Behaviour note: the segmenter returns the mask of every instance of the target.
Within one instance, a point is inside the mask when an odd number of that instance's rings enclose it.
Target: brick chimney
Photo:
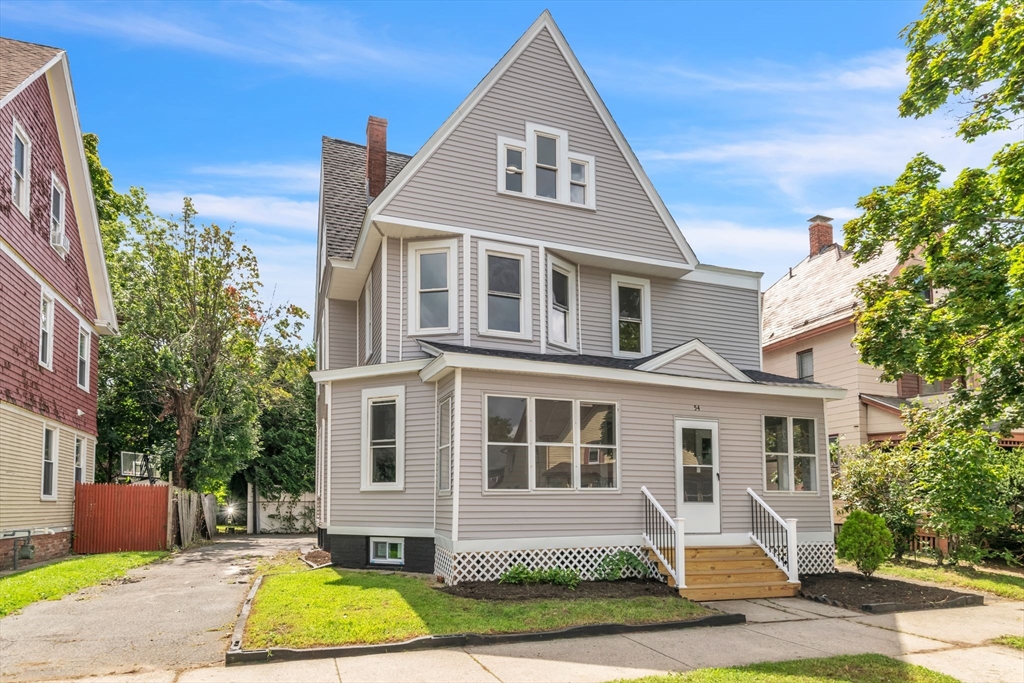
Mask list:
[[[366,148],[367,153],[366,166],[367,193],[370,200],[380,195],[384,188],[386,183],[387,155],[387,119],[370,116],[367,123],[366,135],[367,139]]]
[[[833,233],[832,218],[821,215],[817,215],[809,219],[810,252],[810,256],[814,256],[819,254],[824,250],[834,244]]]

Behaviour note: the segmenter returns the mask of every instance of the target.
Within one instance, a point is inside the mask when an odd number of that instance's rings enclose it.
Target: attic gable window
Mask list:
[[[511,195],[591,209],[596,209],[595,192],[595,161],[593,156],[571,151],[568,131],[539,124],[527,123],[525,128],[526,140],[498,137],[498,193]]]
[[[50,240],[51,245],[63,258],[69,251],[69,241],[65,231],[66,195],[65,190],[55,175],[51,175]]]
[[[13,126],[12,183],[12,201],[25,217],[29,216],[30,178],[31,145],[28,135],[15,118]]]

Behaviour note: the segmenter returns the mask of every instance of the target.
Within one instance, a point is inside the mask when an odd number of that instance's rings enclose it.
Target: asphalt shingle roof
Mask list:
[[[562,363],[574,365],[632,370],[669,350],[641,358],[624,358],[578,354],[545,354],[479,347],[469,347],[432,341],[428,342],[424,341],[422,344],[432,347],[442,352],[462,353],[534,361]],[[755,383],[771,385],[827,388],[829,385],[752,370],[740,370]]]
[[[900,265],[897,249],[888,243],[877,257],[867,264],[855,268],[851,253],[844,251],[836,245],[817,255],[808,257],[765,291],[763,301],[763,344],[767,346],[807,331],[851,317],[858,299],[854,287],[859,281],[874,275],[889,275]]]
[[[326,253],[328,257],[352,258],[368,203],[366,187],[366,146],[325,136],[322,141],[323,215],[325,230]],[[390,183],[412,157],[394,152],[387,151],[386,185]]]
[[[5,97],[38,70],[63,50],[57,48],[0,37],[0,98]]]

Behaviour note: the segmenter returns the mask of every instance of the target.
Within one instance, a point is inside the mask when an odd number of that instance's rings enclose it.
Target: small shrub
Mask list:
[[[531,571],[521,564],[516,564],[501,574],[499,578],[499,583],[503,583],[515,585],[533,584],[538,582],[537,572]]]
[[[611,581],[622,579],[629,570],[641,576],[645,576],[648,572],[648,567],[642,560],[633,553],[624,550],[605,556],[597,567],[595,574],[598,580]]]
[[[893,537],[881,516],[858,510],[854,510],[843,525],[837,540],[837,551],[840,557],[853,561],[860,572],[869,577],[873,574],[882,563],[893,554]]]
[[[501,574],[498,582],[515,585],[526,585],[544,583],[565,586],[573,590],[578,586],[581,580],[580,574],[577,570],[557,568],[530,570],[521,564],[516,564]]]

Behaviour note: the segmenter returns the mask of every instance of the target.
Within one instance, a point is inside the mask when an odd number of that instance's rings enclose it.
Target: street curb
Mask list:
[[[247,595],[236,623],[233,631],[229,648],[226,654],[226,663],[232,652],[241,652],[241,645],[245,627],[251,610],[253,600],[263,580],[263,576],[258,576]]]
[[[272,648],[256,650],[241,650],[241,640],[252,599],[259,584],[259,578],[244,605],[233,635],[231,647],[225,655],[225,665],[347,657],[419,650],[505,643],[546,641],[571,638],[741,624],[746,623],[746,617],[741,614],[714,614],[694,620],[635,625],[613,623],[578,626],[555,631],[503,634],[479,634],[473,633],[438,636],[425,636],[397,643],[300,649],[284,648]]]

